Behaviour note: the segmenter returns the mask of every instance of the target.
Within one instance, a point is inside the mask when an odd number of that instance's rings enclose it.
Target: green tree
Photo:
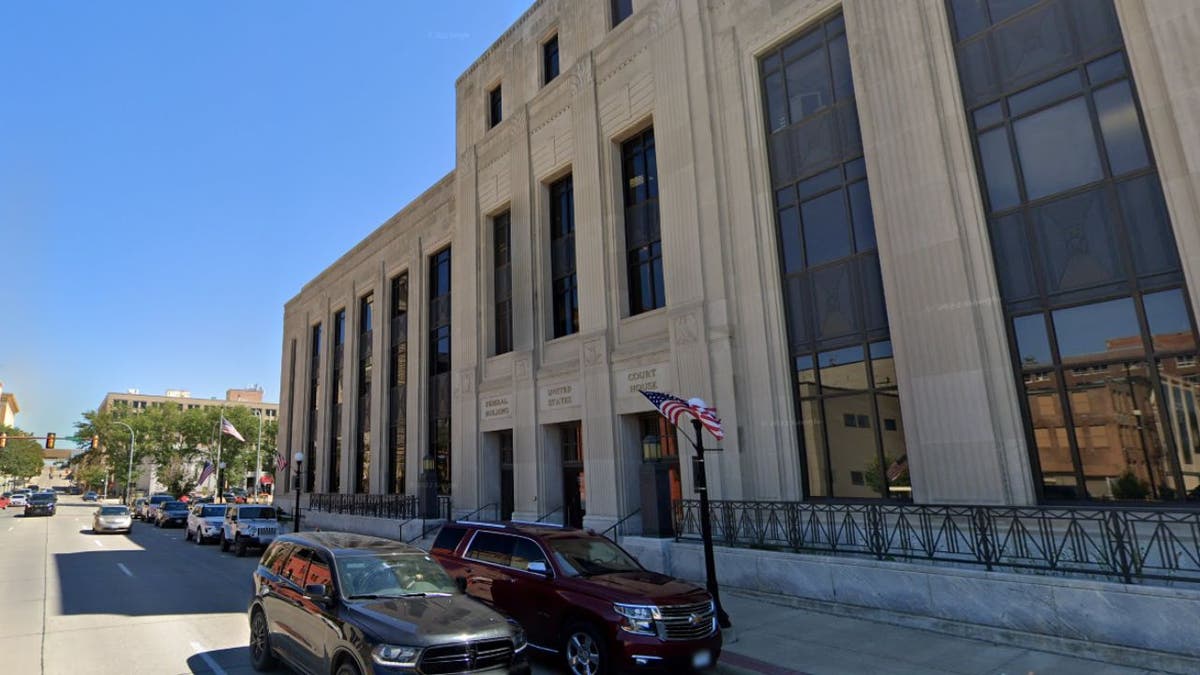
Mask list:
[[[44,466],[42,446],[36,441],[27,439],[10,439],[15,436],[26,436],[30,434],[14,427],[0,426],[0,433],[7,434],[10,438],[6,447],[0,451],[0,474],[12,476],[22,481],[26,481],[31,478],[40,474]]]
[[[881,468],[880,463],[877,456],[864,471],[864,482],[877,492],[883,495],[889,486],[885,478],[885,473]],[[911,486],[906,456],[902,456],[898,459],[886,455],[884,459],[889,469],[895,466],[900,470],[896,478],[890,482],[890,487],[905,486]]]
[[[85,488],[98,491],[102,489],[107,473],[103,467],[96,465],[87,465],[75,472],[75,482],[82,484]]]

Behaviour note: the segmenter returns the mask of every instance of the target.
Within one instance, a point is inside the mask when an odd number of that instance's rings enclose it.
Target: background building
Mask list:
[[[417,493],[425,469],[461,515],[492,504],[505,516],[579,523],[601,529],[635,512],[634,529],[665,534],[672,501],[693,494],[689,442],[663,425],[637,390],[645,388],[702,397],[719,408],[728,433],[709,469],[713,497],[752,500],[910,500],[920,503],[1019,505],[1114,499],[1183,501],[1197,486],[1196,313],[1200,258],[1200,108],[1192,104],[1200,81],[1200,4],[1181,2],[1051,0],[1008,2],[965,0],[739,2],[539,0],[457,80],[457,168],[310,282],[285,306],[280,447],[305,451],[305,493]]]
[[[15,427],[15,415],[21,411],[14,394],[3,392],[3,383],[0,381],[0,426]]]
[[[192,397],[189,390],[167,390],[164,395],[143,394],[134,388],[123,393],[111,392],[106,394],[98,408],[98,412],[108,412],[115,408],[123,408],[139,412],[155,407],[172,406],[181,411],[207,407],[228,407],[239,406],[249,408],[254,415],[266,420],[277,419],[279,408],[278,403],[262,402],[263,392],[260,387],[242,389],[227,389],[225,399],[210,398],[206,399]],[[148,458],[141,462],[133,489],[147,494],[164,490],[165,486],[157,480],[158,468],[155,462]],[[245,437],[252,438],[255,429],[240,429]],[[253,472],[247,474],[248,483],[241,487],[253,487]],[[229,484],[238,485],[240,481],[231,478]],[[198,474],[199,466],[192,466],[193,470]],[[215,485],[215,476],[209,481]]]

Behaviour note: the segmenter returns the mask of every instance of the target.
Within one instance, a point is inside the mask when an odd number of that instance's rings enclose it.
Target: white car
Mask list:
[[[27,495],[23,493],[13,494],[10,498],[10,506],[17,507],[23,507],[28,504],[28,500]]]
[[[120,505],[105,505],[94,511],[93,528],[93,533],[112,532],[122,532],[129,534],[132,528],[132,519],[130,511],[127,507]]]
[[[226,505],[203,503],[195,505],[190,509],[186,525],[185,540],[190,540],[201,545],[210,540],[216,540],[220,538],[226,509]]]

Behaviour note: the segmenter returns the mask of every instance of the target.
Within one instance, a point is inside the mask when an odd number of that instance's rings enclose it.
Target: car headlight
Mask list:
[[[613,606],[615,612],[624,618],[620,625],[621,629],[631,633],[645,635],[657,635],[654,625],[654,620],[662,618],[658,608],[654,606],[624,604],[615,602]]]
[[[421,652],[420,648],[407,646],[384,644],[379,644],[372,651],[372,658],[375,663],[382,665],[405,667],[415,667]]]

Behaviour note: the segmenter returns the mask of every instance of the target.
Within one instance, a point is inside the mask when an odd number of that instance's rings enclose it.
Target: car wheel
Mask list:
[[[346,659],[338,668],[335,675],[361,675],[357,667],[352,661]]]
[[[252,666],[256,671],[265,672],[273,670],[277,664],[277,660],[271,649],[269,632],[265,615],[262,610],[254,611],[251,621],[250,652]]]
[[[188,541],[192,540],[192,534],[191,530],[186,528],[186,525],[185,527],[185,542]]]
[[[220,550],[223,552],[228,552],[230,549],[230,544],[229,540],[225,538],[223,531],[220,537]]]
[[[193,537],[193,541],[198,545],[203,545],[205,537],[203,535],[202,530],[198,529]]]
[[[245,557],[247,550],[248,545],[246,540],[243,538],[238,538],[235,543],[235,555],[238,557]]]
[[[586,623],[575,623],[567,628],[563,652],[565,656],[567,669],[573,675],[600,675],[609,671],[607,648],[600,633],[592,626]]]

